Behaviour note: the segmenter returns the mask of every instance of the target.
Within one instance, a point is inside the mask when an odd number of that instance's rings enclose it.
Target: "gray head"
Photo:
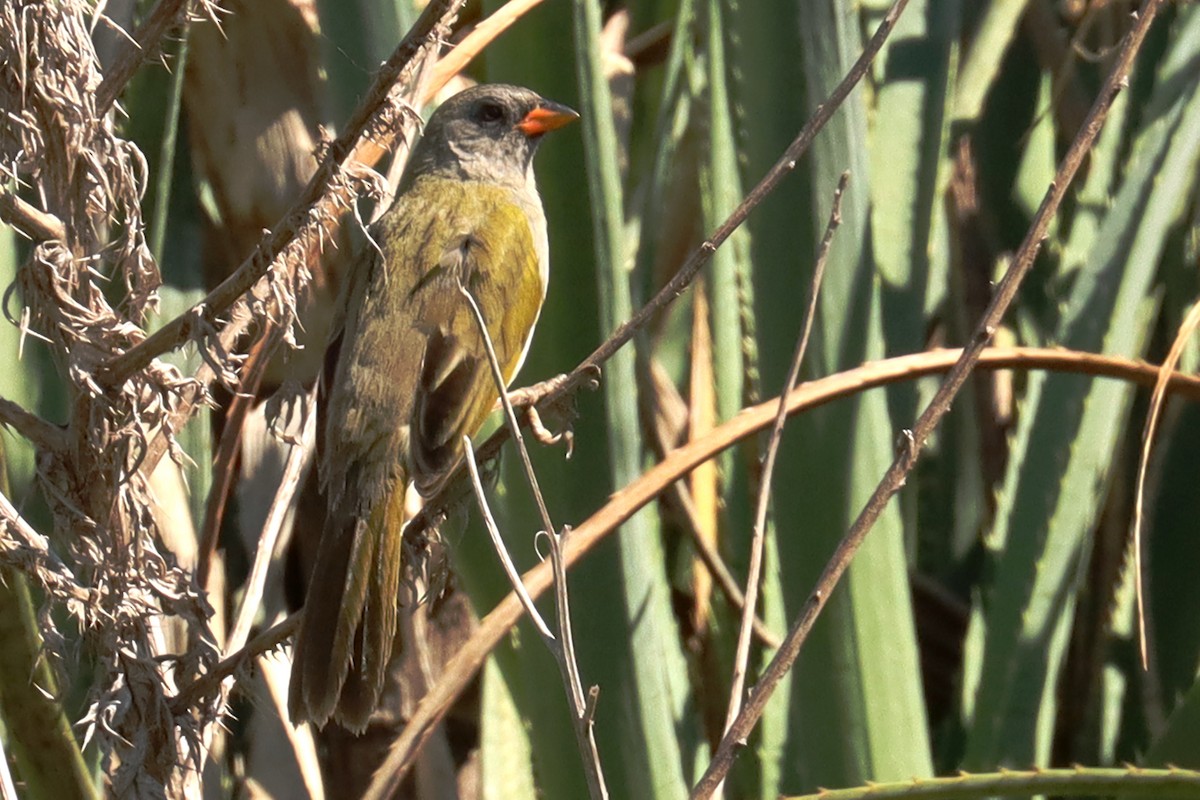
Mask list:
[[[494,181],[519,187],[532,180],[531,163],[542,135],[578,118],[578,114],[565,106],[552,102],[525,88],[500,84],[487,84],[469,88],[448,99],[434,112],[425,127],[424,134],[411,155],[403,184],[408,185],[414,176],[441,173],[465,179]]]

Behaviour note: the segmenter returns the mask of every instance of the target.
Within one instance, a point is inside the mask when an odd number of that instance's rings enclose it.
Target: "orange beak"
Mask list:
[[[557,129],[579,118],[579,114],[568,107],[548,100],[544,100],[530,112],[515,126],[527,136],[536,137]]]

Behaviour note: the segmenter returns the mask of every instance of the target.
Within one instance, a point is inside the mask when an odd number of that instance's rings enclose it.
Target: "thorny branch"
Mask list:
[[[141,206],[146,164],[134,146],[115,135],[108,111],[132,72],[188,10],[211,11],[212,4],[163,0],[114,69],[102,76],[89,32],[93,4],[80,0],[46,3],[18,0],[0,5],[0,164],[6,179],[38,199],[41,209],[12,193],[0,193],[0,213],[34,240],[32,256],[17,277],[30,331],[46,340],[70,393],[68,423],[63,429],[43,422],[8,403],[0,404],[0,419],[14,423],[45,452],[40,473],[57,529],[64,533],[66,566],[14,544],[29,532],[4,516],[3,560],[28,572],[86,623],[100,672],[85,720],[102,754],[114,794],[177,792],[189,764],[198,764],[208,708],[180,706],[174,684],[177,676],[207,674],[218,656],[207,630],[208,609],[189,572],[158,547],[156,512],[147,477],[165,453],[184,459],[173,436],[186,423],[214,380],[232,381],[241,358],[234,348],[254,320],[270,319],[288,332],[295,321],[293,299],[306,283],[303,253],[323,242],[330,223],[374,178],[349,155],[360,141],[387,142],[416,123],[404,99],[414,67],[435,52],[462,0],[435,0],[381,71],[371,94],[328,156],[295,213],[242,269],[201,304],[147,338],[141,327],[161,281],[142,234]],[[197,376],[185,377],[156,357],[195,338],[207,362]],[[185,629],[197,645],[178,657],[171,641]],[[120,305],[110,302],[112,281],[125,286]]]
[[[430,3],[389,59],[382,65],[363,102],[348,122],[342,135],[329,146],[329,152],[290,211],[237,270],[187,312],[166,324],[140,344],[106,364],[97,378],[105,385],[116,385],[159,356],[183,344],[201,327],[215,325],[220,317],[256,285],[281,258],[290,262],[315,245],[325,240],[341,212],[350,207],[369,178],[357,162],[358,147],[385,147],[412,129],[413,113],[396,91],[412,75],[415,58],[431,49],[466,0],[438,0]],[[227,324],[222,333],[233,332],[239,335],[248,327],[249,320],[240,325]]]
[[[172,718],[164,703],[177,668],[190,669],[215,655],[205,642],[206,608],[185,570],[158,547],[155,503],[146,477],[135,472],[148,438],[169,414],[186,379],[164,364],[153,364],[116,390],[105,392],[94,379],[98,365],[142,339],[141,323],[154,306],[160,275],[145,243],[141,207],[147,165],[135,146],[116,135],[112,121],[96,103],[102,76],[90,33],[91,4],[80,0],[40,3],[18,0],[0,5],[0,159],[6,183],[22,187],[40,204],[36,215],[13,199],[7,210],[38,226],[30,257],[16,275],[24,307],[21,320],[30,332],[47,342],[66,389],[68,425],[60,430],[25,419],[22,431],[40,440],[39,477],[58,532],[65,572],[74,580],[43,581],[49,601],[65,604],[83,624],[98,667],[85,720],[88,736],[96,742],[115,794],[175,790],[181,785],[183,768],[196,755],[197,731],[191,718]],[[181,657],[172,656],[171,637],[183,624],[199,632],[200,644]],[[150,736],[147,721],[170,720],[167,736]],[[85,592],[90,602],[79,602],[78,591]]]
[[[906,443],[899,447],[895,459],[825,567],[813,591],[785,638],[784,644],[770,662],[746,704],[721,741],[707,770],[692,791],[692,798],[709,798],[721,783],[736,757],[738,743],[746,740],[782,677],[790,670],[809,631],[849,563],[893,495],[899,491],[917,460],[925,441],[940,422],[977,363],[1015,297],[1021,283],[1030,270],[1044,240],[1049,225],[1083,161],[1096,140],[1114,100],[1127,82],[1130,69],[1163,0],[1145,0],[1108,76],[1082,127],[1068,150],[1022,242],[963,352],[910,432],[905,432]]]

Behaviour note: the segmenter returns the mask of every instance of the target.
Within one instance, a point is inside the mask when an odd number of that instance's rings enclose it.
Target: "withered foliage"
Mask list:
[[[217,687],[186,705],[175,696],[218,662],[220,634],[209,629],[211,611],[191,572],[162,541],[154,516],[148,475],[164,453],[183,466],[186,458],[173,437],[197,407],[209,402],[208,387],[217,380],[234,388],[242,360],[235,347],[252,322],[271,321],[289,343],[296,323],[296,300],[309,278],[305,251],[324,242],[336,216],[362,189],[365,176],[345,177],[339,167],[323,179],[339,196],[331,204],[308,208],[281,245],[243,271],[250,275],[225,303],[188,314],[176,339],[132,362],[119,359],[147,340],[146,319],[154,311],[161,274],[147,246],[141,204],[148,180],[146,159],[113,123],[121,111],[97,106],[103,74],[92,40],[95,26],[112,24],[87,0],[9,0],[0,5],[0,215],[32,240],[30,256],[5,294],[5,310],[26,336],[44,341],[57,366],[69,404],[65,426],[48,425],[6,401],[0,407],[0,423],[14,425],[39,446],[38,477],[54,518],[54,536],[44,538],[23,520],[8,499],[0,496],[0,563],[30,575],[44,592],[47,606],[68,609],[96,662],[83,737],[98,747],[113,794],[175,797],[194,788],[213,724],[219,720],[224,700]],[[188,341],[195,343],[205,362],[198,375],[185,375],[155,357]],[[42,616],[47,645],[59,665],[73,666],[79,654],[65,652],[46,611]],[[212,0],[178,3],[182,13],[217,19]],[[122,46],[155,53],[157,43],[135,42],[121,34]]]
[[[180,765],[195,762],[200,750],[201,721],[193,712],[175,713],[168,702],[181,676],[199,674],[218,655],[207,632],[206,605],[191,580],[157,538],[145,473],[138,466],[191,381],[160,361],[113,387],[96,380],[99,369],[111,358],[144,340],[143,323],[155,304],[160,275],[147,247],[140,203],[147,180],[146,160],[132,143],[116,135],[109,110],[95,106],[102,75],[92,41],[93,10],[87,2],[7,2],[0,11],[0,161],[6,186],[61,221],[65,239],[37,241],[18,276],[22,332],[46,340],[67,389],[69,420],[59,446],[39,453],[39,476],[54,517],[55,534],[34,574],[50,599],[63,602],[75,616],[96,657],[98,677],[89,700],[86,738],[96,740],[116,794],[155,794],[182,779]],[[193,633],[191,646],[172,654],[167,620],[174,617]],[[52,566],[60,557],[75,578],[72,583]]]

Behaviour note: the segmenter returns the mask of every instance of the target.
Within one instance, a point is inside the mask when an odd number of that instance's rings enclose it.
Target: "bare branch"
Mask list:
[[[740,709],[742,693],[749,660],[750,638],[757,601],[758,587],[765,546],[765,529],[774,468],[787,416],[786,398],[795,387],[810,337],[821,285],[834,235],[841,222],[841,204],[843,195],[849,180],[849,172],[843,172],[833,195],[832,206],[824,235],[819,245],[800,334],[779,401],[766,452],[757,501],[745,591],[745,600],[737,642],[725,727],[727,732]]]
[[[41,450],[58,450],[66,444],[66,432],[61,428],[28,411],[15,402],[0,397],[0,424],[7,425],[15,430]]]
[[[0,191],[0,220],[11,225],[23,235],[34,241],[66,240],[66,231],[64,225],[55,215],[38,209],[25,201],[15,194],[7,191]]]
[[[240,649],[246,641],[262,598],[268,570],[288,511],[295,506],[302,476],[312,457],[316,439],[316,386],[307,395],[303,408],[292,411],[302,415],[302,431],[299,441],[292,441],[278,489],[265,519],[250,573],[247,579],[235,622],[225,646],[226,652]]]
[[[926,440],[945,415],[996,330],[1038,254],[1050,223],[1079,167],[1096,140],[1116,96],[1127,83],[1129,72],[1162,0],[1145,0],[1106,80],[1081,129],[1068,150],[1022,242],[962,354],[910,432],[906,432],[893,463],[839,545],[785,639],[784,644],[767,667],[747,703],[721,741],[706,772],[692,791],[692,799],[709,798],[724,778],[736,757],[738,743],[748,737],[780,680],[790,670],[812,626],[846,568],[892,496],[900,491]]]

